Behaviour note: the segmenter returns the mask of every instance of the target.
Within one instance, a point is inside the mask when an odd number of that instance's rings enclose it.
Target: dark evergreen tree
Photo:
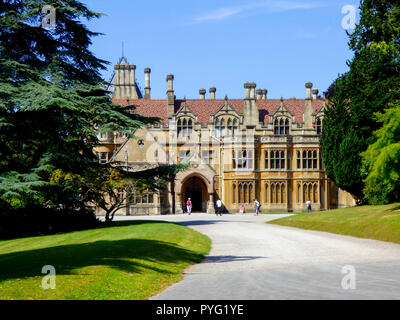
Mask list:
[[[364,197],[363,192],[364,187],[363,180],[368,173],[363,169],[362,164],[361,152],[365,151],[373,141],[373,132],[380,128],[381,124],[377,120],[374,113],[383,111],[390,103],[399,99],[400,73],[400,15],[399,2],[392,0],[385,1],[369,0],[363,0],[360,5],[361,17],[354,32],[350,35],[349,47],[354,53],[354,57],[348,64],[350,69],[346,74],[339,78],[329,90],[331,94],[330,100],[333,105],[330,109],[342,109],[342,105],[346,105],[347,112],[343,114],[346,130],[342,132],[343,126],[341,121],[333,121],[338,117],[332,112],[327,112],[324,121],[324,131],[322,143],[328,175],[338,186],[354,195],[362,202]],[[339,153],[334,156],[329,155],[330,151]]]
[[[122,108],[118,105],[112,103],[104,88],[105,84],[102,79],[99,72],[106,67],[106,62],[97,58],[89,49],[91,39],[99,34],[88,30],[82,21],[99,18],[100,14],[93,12],[80,2],[73,0],[0,0],[0,198],[15,207],[37,206],[50,199],[54,204],[61,203],[72,208],[81,208],[89,199],[72,198],[65,195],[75,195],[80,190],[60,192],[60,187],[50,183],[51,176],[56,170],[89,178],[88,169],[109,170],[108,165],[100,165],[93,153],[93,148],[97,143],[97,128],[103,132],[111,132],[115,131],[132,136],[133,131],[145,124],[158,121],[154,118],[145,118],[135,113],[132,107]],[[50,5],[55,9],[56,15],[55,29],[46,29],[42,27],[42,8],[46,5]]]

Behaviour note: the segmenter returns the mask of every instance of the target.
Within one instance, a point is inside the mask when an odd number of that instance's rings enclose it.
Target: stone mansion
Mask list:
[[[355,201],[350,195],[337,187],[325,174],[320,145],[320,137],[322,132],[325,101],[318,97],[318,90],[313,89],[313,83],[306,83],[306,99],[287,99],[273,100],[267,99],[267,89],[256,89],[256,83],[244,83],[244,99],[216,99],[216,88],[209,88],[209,99],[204,88],[200,90],[198,99],[176,99],[174,88],[174,75],[166,76],[167,87],[166,98],[161,100],[151,99],[150,78],[151,69],[146,68],[144,94],[140,91],[135,76],[136,67],[122,58],[115,68],[112,84],[112,101],[122,106],[134,105],[138,113],[147,117],[157,117],[163,119],[160,123],[143,127],[135,133],[136,139],[128,139],[118,134],[98,136],[102,144],[95,149],[101,162],[115,161],[125,162],[131,166],[143,168],[164,164],[190,162],[190,168],[178,174],[175,181],[156,194],[128,195],[126,208],[118,212],[123,215],[146,214],[178,214],[184,212],[185,199],[192,198],[193,211],[215,213],[214,203],[219,198],[228,212],[238,212],[241,205],[245,205],[247,212],[254,209],[253,200],[259,199],[262,211],[304,211],[306,201],[311,201],[313,210],[323,210],[354,205]]]

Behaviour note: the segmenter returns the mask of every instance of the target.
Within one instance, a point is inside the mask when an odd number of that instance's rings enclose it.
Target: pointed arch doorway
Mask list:
[[[187,198],[191,198],[193,209],[192,207],[192,212],[207,212],[207,206],[208,198],[207,185],[201,177],[197,176],[192,176],[185,181],[182,186],[181,197],[181,202],[184,206],[185,209]]]

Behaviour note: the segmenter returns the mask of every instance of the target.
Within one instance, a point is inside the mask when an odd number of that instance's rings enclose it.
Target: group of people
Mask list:
[[[219,198],[216,202],[216,215],[222,216],[223,212],[223,205],[221,200]],[[188,198],[187,202],[186,203],[186,211],[188,215],[191,215],[193,206],[192,203],[191,198]],[[261,205],[257,199],[255,199],[254,202],[255,211],[255,215],[258,216],[260,212]],[[240,213],[243,214],[245,213],[245,208],[244,204],[242,204],[240,209]]]
[[[219,198],[216,202],[216,215],[222,216],[223,210],[223,206],[222,202]],[[260,212],[261,205],[259,201],[256,198],[254,201],[255,215],[258,216]],[[192,203],[191,198],[188,198],[186,205],[188,215],[191,215],[192,211]],[[307,201],[306,204],[307,208],[307,212],[312,212],[311,203],[311,201]],[[245,214],[245,208],[244,204],[242,204],[240,210],[240,214]]]

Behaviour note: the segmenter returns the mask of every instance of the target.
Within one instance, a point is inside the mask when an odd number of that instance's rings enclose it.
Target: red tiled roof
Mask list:
[[[156,100],[152,99],[113,99],[113,102],[121,105],[122,106],[132,105],[136,106],[136,111],[140,114],[147,117],[158,117],[163,119],[164,124],[168,124],[167,107],[167,100],[165,99]],[[219,108],[224,105],[225,100],[175,100],[175,113],[179,110],[185,101],[187,105],[198,118],[200,123],[205,124],[209,122],[211,115],[218,111]],[[260,122],[269,122],[269,115],[273,114],[280,105],[281,101],[279,100],[257,100],[257,106],[260,112]],[[303,122],[303,116],[305,105],[305,100],[299,100],[292,99],[288,100],[284,100],[284,104],[295,117],[295,122]],[[243,114],[244,100],[228,100],[228,102],[239,114]],[[312,102],[315,111],[319,110],[322,106],[324,102],[323,100],[313,100]]]

